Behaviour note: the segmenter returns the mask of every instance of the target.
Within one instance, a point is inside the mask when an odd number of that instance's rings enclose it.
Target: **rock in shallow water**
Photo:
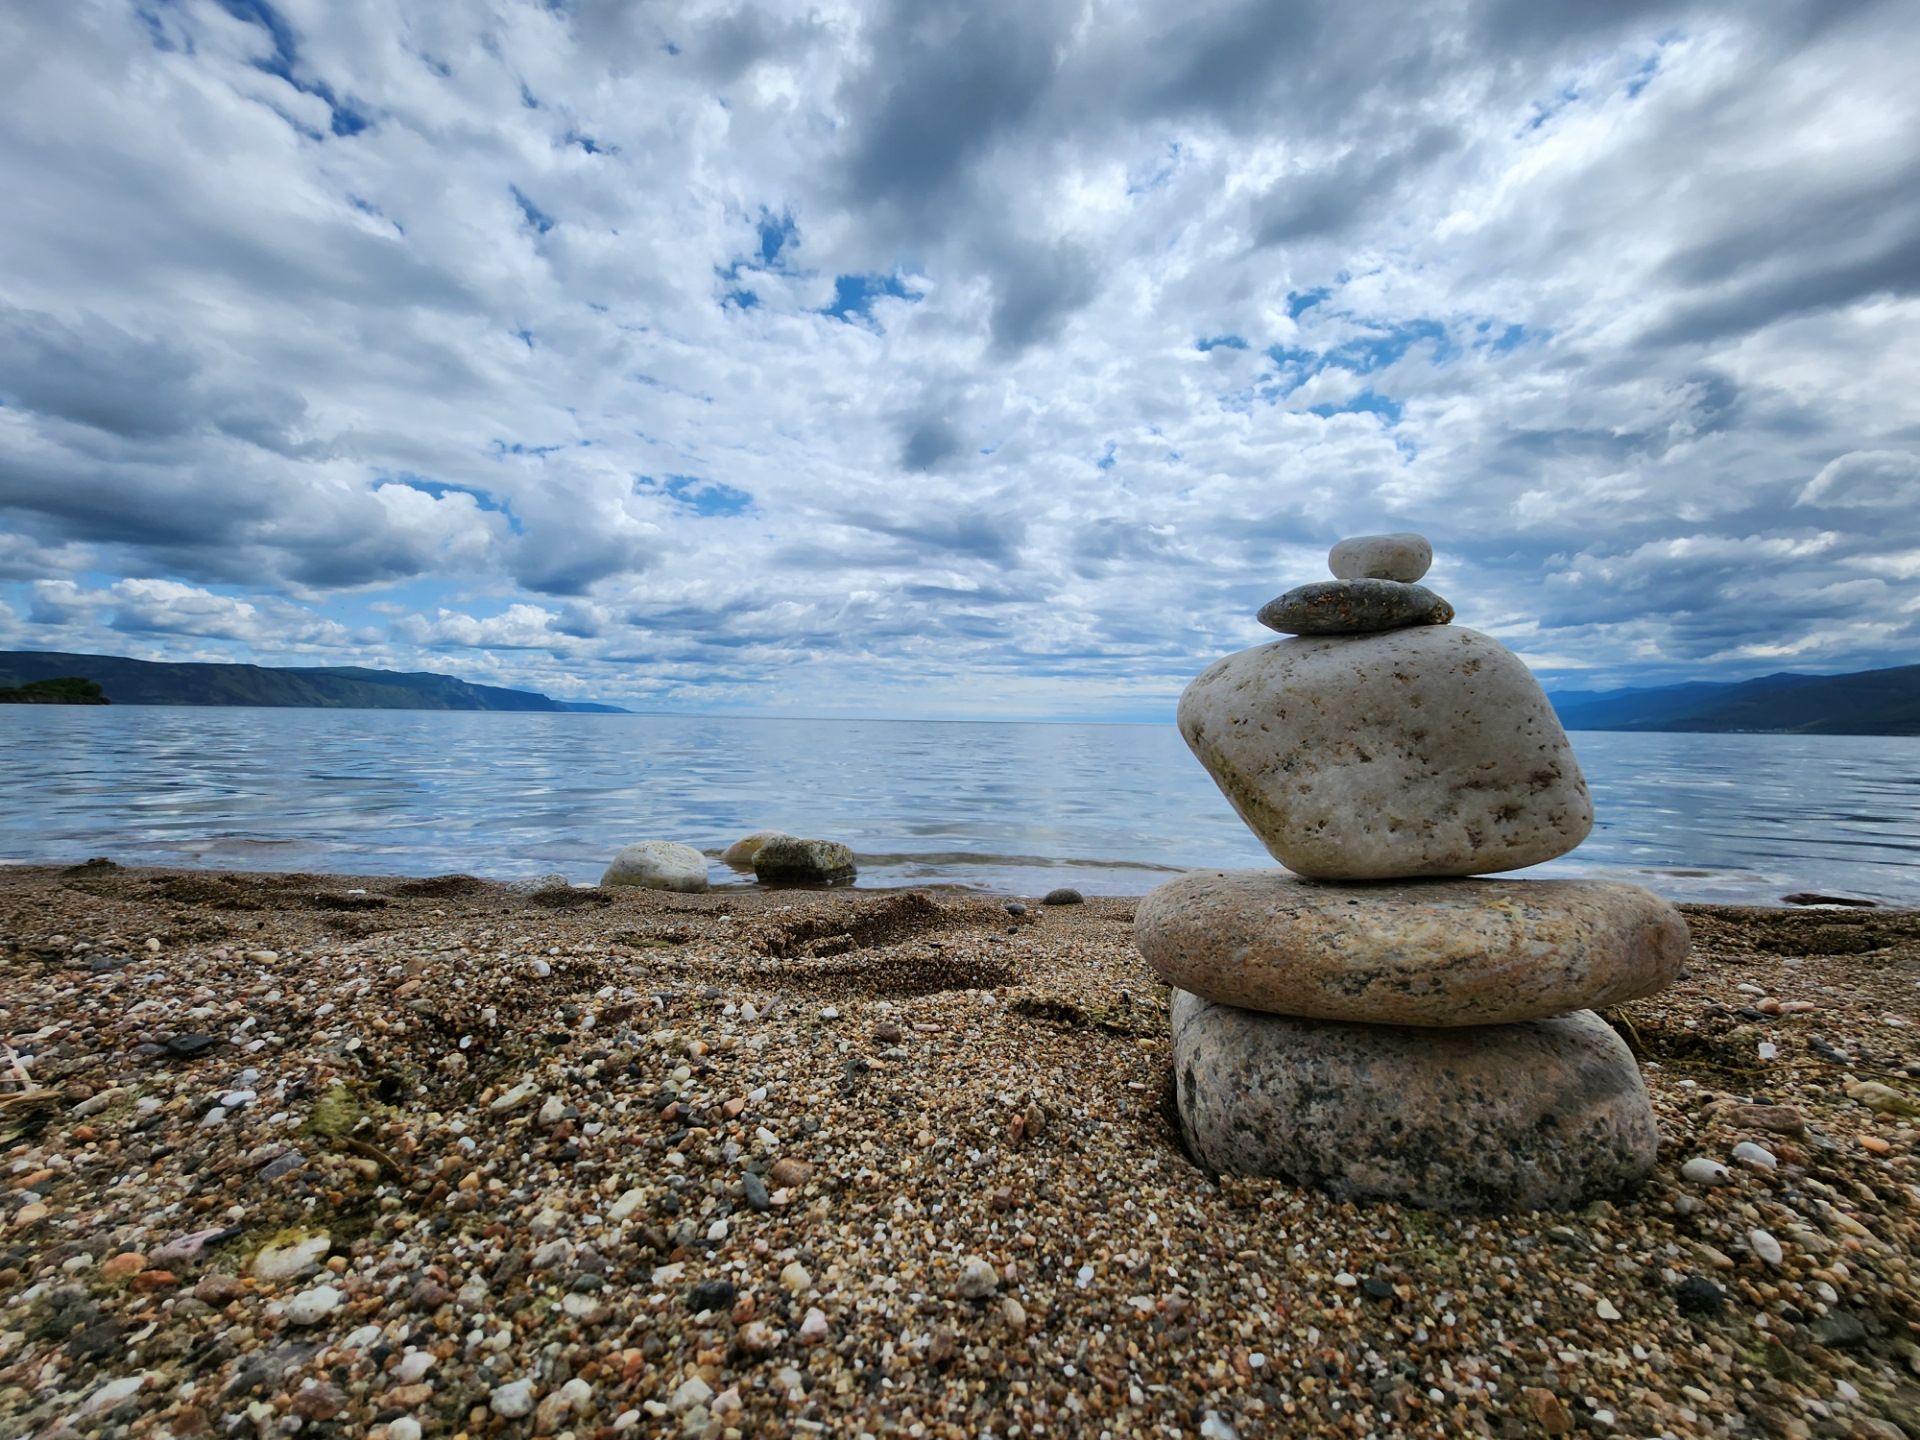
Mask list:
[[[1514,1025],[1438,1030],[1295,1019],[1230,1008],[1176,989],[1171,1014],[1180,1124],[1190,1152],[1209,1169],[1240,1175],[1280,1177],[1356,1201],[1383,1200],[1449,1211],[1564,1209],[1639,1186],[1653,1169],[1658,1141],[1656,1119],[1632,1054],[1606,1023],[1590,1011]]]
[[[644,841],[622,848],[602,875],[601,886],[627,886],[685,893],[699,893],[708,890],[707,864],[701,852],[687,845],[662,841]]]
[[[1617,1003],[1654,993],[1677,978],[1689,950],[1686,923],[1672,906],[1641,887],[1612,882],[1457,879],[1339,886],[1266,869],[1193,872],[1156,888],[1137,907],[1134,938],[1142,955],[1168,984],[1220,1003],[1299,1017],[1416,1026],[1462,1026],[1510,1023]]]
[[[1465,627],[1419,627],[1379,635],[1288,639],[1229,655],[1206,669],[1187,689],[1178,705],[1181,733],[1236,810],[1279,862],[1300,874],[1327,879],[1373,879],[1473,875],[1543,863],[1576,847],[1592,829],[1592,801],[1565,734],[1543,691],[1522,662],[1495,640]]]
[[[852,880],[857,873],[852,852],[845,844],[819,839],[799,839],[789,836],[775,836],[764,843],[753,856],[753,868],[757,879],[763,883],[831,884]]]
[[[751,871],[758,851],[769,841],[777,839],[792,839],[783,832],[771,831],[760,831],[744,837],[726,848],[719,857],[722,863],[736,870]]]
[[[1331,573],[1341,580],[1378,579],[1410,583],[1420,580],[1431,566],[1433,555],[1430,543],[1422,536],[1412,532],[1350,537],[1337,543],[1329,553],[1328,562]]]
[[[1378,633],[1414,626],[1448,625],[1454,619],[1454,608],[1437,594],[1421,586],[1386,580],[1363,579],[1317,582],[1297,587],[1264,605],[1256,615],[1261,624],[1283,633],[1297,635],[1346,635]]]

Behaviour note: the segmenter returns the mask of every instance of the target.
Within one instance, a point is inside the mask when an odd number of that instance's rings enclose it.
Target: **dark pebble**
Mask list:
[[[700,993],[700,998],[704,1001],[716,1001],[723,998],[724,992],[721,988],[713,986],[703,987]]]
[[[1815,1320],[1808,1328],[1809,1337],[1816,1343],[1829,1348],[1851,1347],[1862,1343],[1868,1338],[1863,1323],[1851,1313],[1836,1312]]]
[[[212,1037],[197,1033],[189,1033],[174,1036],[166,1042],[166,1048],[169,1053],[180,1058],[191,1058],[201,1054],[215,1043]]]
[[[1047,906],[1075,905],[1083,903],[1084,898],[1080,892],[1070,887],[1061,887],[1050,891],[1044,896],[1041,903]]]
[[[301,1168],[304,1164],[304,1157],[298,1152],[290,1152],[266,1164],[258,1173],[256,1179],[266,1182],[276,1181]]]
[[[1376,1299],[1392,1299],[1394,1294],[1393,1287],[1387,1282],[1377,1278],[1368,1278],[1363,1283],[1363,1288],[1368,1295]]]
[[[570,1288],[573,1293],[591,1293],[602,1289],[605,1283],[600,1275],[589,1272],[578,1274],[573,1281]]]
[[[742,1176],[744,1197],[748,1205],[755,1211],[766,1211],[770,1204],[770,1198],[765,1183],[759,1175],[749,1172]]]
[[[699,1282],[689,1290],[687,1297],[688,1309],[692,1312],[727,1310],[731,1308],[737,1297],[737,1288],[732,1282],[718,1279]]]
[[[898,1044],[903,1037],[903,1033],[899,1025],[890,1021],[885,1021],[876,1026],[874,1033],[874,1038],[881,1043],[890,1044]]]
[[[144,1042],[135,1046],[130,1053],[137,1059],[150,1059],[168,1053],[166,1047],[152,1042]],[[157,1114],[151,1118],[151,1123],[162,1123],[163,1117]],[[148,1122],[143,1122],[143,1126]]]
[[[1444,599],[1422,586],[1387,580],[1366,579],[1310,583],[1289,591],[1262,607],[1257,616],[1260,623],[1282,633],[1296,635],[1335,635],[1376,633],[1414,626],[1448,624],[1454,617],[1454,610]]]
[[[1006,903],[1004,908],[1009,915],[1018,916],[1024,915],[1027,911],[1027,906],[1023,903],[1015,901]]]
[[[1679,1309],[1684,1313],[1715,1315],[1721,1312],[1726,1298],[1725,1291],[1710,1281],[1698,1276],[1689,1276],[1680,1281],[1674,1288],[1673,1294]]]

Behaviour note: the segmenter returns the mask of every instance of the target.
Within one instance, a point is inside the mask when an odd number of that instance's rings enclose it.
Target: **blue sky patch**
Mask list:
[[[295,72],[299,61],[296,36],[290,24],[265,0],[217,0],[222,8],[235,19],[258,26],[266,31],[274,46],[271,56],[253,62],[256,68],[281,79],[301,92],[322,100],[331,110],[330,131],[339,137],[356,135],[368,128],[370,121],[348,101],[338,97],[331,87],[322,81],[300,79]]]
[[[1322,287],[1302,292],[1289,292],[1287,299],[1287,306],[1289,317],[1296,320],[1306,311],[1318,305],[1332,293],[1329,288]]]
[[[1398,423],[1403,410],[1398,402],[1367,389],[1343,402],[1335,403],[1330,402],[1310,407],[1310,413],[1325,418],[1340,414],[1371,414],[1379,417],[1389,425]]]
[[[526,223],[539,233],[544,234],[552,230],[555,223],[554,219],[543,211],[516,186],[510,186],[511,192],[522,213]]]
[[[703,518],[726,518],[741,515],[752,507],[755,499],[750,493],[722,483],[693,476],[668,474],[663,482],[651,476],[636,476],[635,492],[664,494],[686,509]]]
[[[1236,334],[1216,337],[1204,338],[1196,341],[1196,349],[1204,354],[1220,348],[1243,351],[1249,348],[1246,340]]]
[[[765,267],[774,267],[779,263],[783,253],[798,240],[797,224],[789,211],[776,216],[763,207],[758,227],[760,264]]]
[[[896,275],[869,274],[844,274],[835,277],[835,294],[833,302],[819,312],[853,324],[854,319],[871,320],[871,307],[881,297],[916,299]]]

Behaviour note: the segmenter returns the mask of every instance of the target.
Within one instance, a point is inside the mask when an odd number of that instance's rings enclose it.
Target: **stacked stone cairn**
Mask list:
[[[1592,800],[1557,716],[1525,664],[1491,637],[1452,624],[1452,606],[1420,584],[1433,555],[1417,534],[1343,540],[1329,556],[1335,580],[1304,585],[1265,605],[1258,618],[1289,638],[1224,657],[1187,688],[1177,712],[1182,735],[1237,811],[1284,869],[1191,872],[1153,891],[1136,911],[1137,947],[1173,990],[1171,1013],[1179,1118],[1190,1153],[1214,1172],[1281,1177],[1347,1197],[1461,1212],[1567,1208],[1636,1187],[1653,1169],[1657,1121],[1631,1051],[1594,1009],[1655,993],[1680,975],[1690,942],[1682,917],[1642,887],[1606,881],[1468,878],[1535,865],[1572,851],[1592,829]]]

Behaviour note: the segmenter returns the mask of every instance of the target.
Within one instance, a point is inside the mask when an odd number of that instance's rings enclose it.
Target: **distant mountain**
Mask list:
[[[1596,692],[1558,692],[1549,696],[1568,730],[1895,735],[1920,735],[1920,664],[1851,674],[1824,676],[1785,672],[1739,683],[1698,682],[1667,687]]]
[[[65,677],[84,677],[100,685],[108,702],[118,705],[182,705],[550,712],[627,713],[616,706],[555,700],[540,693],[474,684],[431,672],[395,672],[357,667],[272,668],[245,664],[144,661],[120,657],[25,651],[0,653],[0,690]]]

